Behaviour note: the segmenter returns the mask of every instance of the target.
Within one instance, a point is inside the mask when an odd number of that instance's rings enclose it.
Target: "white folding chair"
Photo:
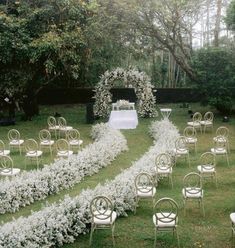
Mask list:
[[[62,157],[67,158],[73,154],[73,151],[70,150],[70,147],[68,141],[64,139],[60,139],[56,141],[56,145],[57,155],[58,157]]]
[[[94,231],[97,229],[108,229],[110,228],[112,232],[112,237],[113,245],[115,245],[114,233],[115,225],[115,221],[117,217],[117,215],[115,211],[114,212],[114,207],[111,201],[108,197],[102,196],[97,196],[91,201],[90,205],[91,221],[90,243],[91,246],[92,244],[92,240]]]
[[[18,148],[20,152],[20,156],[21,155],[22,145],[23,147],[24,140],[20,138],[20,134],[18,130],[14,129],[10,129],[12,130],[9,130],[8,134],[9,144],[9,149],[14,148]]]
[[[196,138],[197,133],[195,128],[193,127],[188,126],[188,127],[185,128],[183,134],[186,140],[186,144],[190,147],[190,146],[194,146],[194,151],[197,152],[197,136]]]
[[[215,179],[215,183],[217,187],[217,183],[216,168],[215,156],[214,154],[210,152],[205,152],[207,153],[203,153],[200,157],[200,165],[197,166],[197,169],[202,178],[203,179],[210,178]]]
[[[226,160],[229,167],[229,161],[227,149],[227,138],[224,136],[217,136],[217,138],[215,142],[214,143],[214,148],[211,148],[211,152],[215,155],[217,161],[217,157],[220,156],[225,156],[226,158]]]
[[[173,151],[175,156],[175,164],[176,166],[177,158],[180,157],[185,157],[185,159],[187,159],[189,167],[190,167],[189,151],[186,143],[186,138],[184,136],[180,136],[175,142],[175,147]]]
[[[0,157],[0,175],[3,176],[13,176],[19,174],[21,170],[18,168],[14,168],[13,165],[13,161],[9,156],[3,155],[1,156]]]
[[[71,149],[73,149],[77,148],[79,152],[79,150],[80,150],[83,143],[83,140],[80,139],[80,134],[78,130],[76,129],[70,129],[72,130],[68,130],[67,133],[67,138]]]
[[[202,121],[200,121],[201,126],[202,125],[204,132],[204,134],[207,128],[211,128],[211,130],[213,130],[213,126],[214,114],[211,112],[206,112]]]
[[[48,129],[50,132],[54,132],[55,138],[57,138],[57,131],[59,131],[59,125],[57,125],[57,122],[55,117],[51,116],[49,116],[47,120],[48,128]]]
[[[54,140],[51,140],[51,135],[49,131],[45,129],[43,129],[39,131],[40,147],[41,151],[44,147],[45,148],[50,150],[50,154],[52,158],[52,153],[54,142],[55,144]]]
[[[182,192],[184,203],[184,213],[185,215],[186,207],[186,202],[190,200],[198,201],[199,205],[202,209],[203,216],[205,216],[204,206],[203,201],[203,193],[201,177],[198,173],[192,172],[191,172],[184,177],[183,182],[184,188],[183,186]]]
[[[202,128],[201,124],[202,116],[200,112],[195,112],[197,113],[194,113],[192,120],[193,121],[187,122],[187,125],[195,128],[196,129],[200,129],[200,130],[202,134]]]
[[[169,154],[165,153],[161,153],[156,157],[155,164],[156,179],[159,180],[163,178],[168,178],[169,184],[170,182],[173,189],[172,172],[172,167],[173,165],[172,160]]]
[[[179,238],[177,230],[178,224],[178,206],[177,204],[173,199],[169,198],[163,198],[159,200],[155,203],[154,210],[153,221],[155,228],[155,232],[154,247],[156,247],[157,237],[157,232],[172,232],[174,236],[175,232],[176,234],[178,247],[180,246],[179,243]]]
[[[72,126],[67,126],[67,122],[65,118],[64,117],[60,117],[58,118],[59,134],[59,138],[61,137],[61,133],[64,134],[65,139],[67,136],[67,132],[72,129],[73,129]]]
[[[227,151],[230,152],[229,136],[229,129],[227,127],[223,126],[219,127],[216,131],[216,137],[213,138],[213,141],[216,142],[218,141],[222,143],[223,141],[226,145]]]
[[[26,166],[26,160],[29,159],[32,163],[32,161],[36,161],[37,169],[39,166],[39,164],[42,158],[43,151],[39,150],[38,142],[37,144],[36,140],[32,139],[27,139],[25,142],[25,148],[26,152],[25,159],[25,168]]]

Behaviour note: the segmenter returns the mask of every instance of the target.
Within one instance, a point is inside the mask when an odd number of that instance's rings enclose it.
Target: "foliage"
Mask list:
[[[225,21],[229,29],[235,31],[235,0],[232,0],[229,5],[227,9],[227,11]]]
[[[100,80],[95,89],[95,99],[94,112],[96,116],[105,117],[109,115],[112,99],[112,95],[110,89],[115,85],[115,81],[119,80],[123,82],[126,87],[134,88],[137,98],[137,108],[138,112],[141,117],[154,117],[156,114],[155,106],[156,100],[152,92],[153,86],[150,81],[149,77],[144,73],[134,69],[125,70],[121,68],[117,68],[111,72],[107,71],[102,75]]]
[[[128,169],[122,172],[112,181],[108,181],[103,185],[99,185],[93,190],[89,189],[85,190],[78,196],[74,198],[67,197],[59,203],[46,207],[42,210],[31,214],[28,218],[20,218],[4,225],[0,229],[0,246],[9,247],[37,247],[60,246],[64,243],[69,243],[74,242],[74,238],[81,234],[86,233],[90,227],[91,217],[89,205],[93,197],[99,195],[105,195],[112,199],[117,214],[127,216],[126,211],[135,209],[136,203],[136,192],[134,184],[134,179],[138,173],[145,171],[154,174],[153,165],[155,158],[159,153],[168,151],[173,149],[175,139],[179,136],[177,128],[167,120],[163,120],[152,125],[152,130],[158,130],[158,133],[152,135],[157,138],[156,143],[137,161]],[[165,139],[172,141],[166,143]]]
[[[235,81],[235,74],[234,70],[235,62],[235,55],[233,51],[223,48],[211,48],[207,49],[201,49],[195,52],[192,63],[193,63],[193,67],[197,73],[198,80],[197,85],[198,89],[204,96],[203,101],[215,107],[224,114],[228,114],[231,110],[232,106],[232,101],[231,94],[228,88],[233,86]]]
[[[91,135],[95,142],[86,147],[76,155],[72,155],[67,159],[58,159],[53,163],[44,167],[43,169],[35,171],[26,172],[22,173],[10,180],[8,179],[0,181],[0,194],[1,198],[0,213],[3,214],[9,212],[14,212],[19,211],[19,208],[30,204],[38,200],[44,199],[49,195],[55,194],[64,189],[66,189],[81,181],[86,176],[90,176],[98,172],[102,168],[108,166],[115,158],[118,155],[123,151],[127,150],[127,142],[123,135],[117,130],[110,129],[107,124],[98,124],[93,126]]]

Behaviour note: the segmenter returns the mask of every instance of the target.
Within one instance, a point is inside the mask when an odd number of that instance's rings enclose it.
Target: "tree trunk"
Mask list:
[[[219,47],[219,42],[220,26],[221,16],[222,4],[222,0],[217,0],[217,7],[216,20],[215,24],[214,37],[214,45],[215,47]]]

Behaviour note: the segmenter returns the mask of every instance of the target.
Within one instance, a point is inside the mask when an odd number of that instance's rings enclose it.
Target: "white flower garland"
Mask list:
[[[137,98],[137,108],[138,114],[142,117],[153,117],[157,115],[156,108],[155,110],[156,99],[152,92],[153,86],[150,81],[150,78],[143,72],[139,72],[138,70],[134,69],[125,70],[121,68],[118,68],[110,72],[108,70],[102,75],[100,80],[97,85],[95,91],[95,95],[94,114],[101,117],[107,117],[110,112],[110,105],[112,101],[112,95],[110,91],[114,84],[116,80],[122,80],[127,87],[134,87]]]
[[[174,148],[175,139],[179,137],[179,133],[175,126],[166,120],[153,123],[151,127],[151,134],[156,140],[155,145],[150,148],[148,152],[128,169],[125,170],[113,180],[107,182],[103,185],[99,185],[93,190],[90,189],[82,191],[80,195],[74,198],[67,197],[58,204],[53,204],[37,212],[26,218],[22,217],[14,221],[7,223],[0,228],[0,247],[2,246],[6,248],[41,247],[60,246],[65,243],[70,243],[74,241],[75,237],[88,231],[89,224],[91,220],[89,205],[92,198],[97,195],[106,195],[110,197],[115,205],[115,209],[119,215],[127,215],[126,210],[133,210],[136,204],[135,200],[136,194],[134,184],[134,179],[137,174],[142,171],[153,172],[155,158],[159,153],[168,151]],[[165,140],[169,140],[166,144]]]
[[[124,136],[120,132],[120,131],[109,128],[107,124],[97,124],[92,129],[91,135],[96,141],[85,148],[76,155],[69,157],[69,159],[58,159],[53,164],[46,166],[42,169],[35,171],[25,172],[11,179],[1,180],[0,183],[0,213],[3,214],[7,212],[15,212],[19,210],[19,208],[30,204],[37,200],[45,199],[49,195],[57,193],[62,189],[66,189],[81,181],[86,175],[91,175],[98,172],[100,168],[105,167],[113,161],[118,154],[127,149],[127,142]]]

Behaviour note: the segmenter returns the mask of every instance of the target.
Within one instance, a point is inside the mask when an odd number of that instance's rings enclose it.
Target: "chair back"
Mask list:
[[[53,128],[56,127],[57,124],[56,119],[55,117],[51,116],[49,116],[47,120],[48,126],[49,128]]]
[[[227,127],[223,126],[219,127],[216,131],[216,136],[222,136],[226,138],[228,138],[229,134],[229,129]]]
[[[4,156],[0,156],[0,172],[8,173],[12,171],[13,169],[13,161],[9,156],[3,155]]]
[[[180,136],[175,142],[175,147],[177,151],[183,151],[187,150],[186,138],[184,136]]]
[[[38,148],[38,144],[36,140],[32,139],[27,139],[25,142],[25,149],[27,153],[32,154],[38,153],[37,152]]]
[[[206,112],[204,115],[204,120],[206,121],[213,122],[214,116],[215,115],[211,112]]]
[[[56,142],[56,146],[57,152],[63,153],[63,151],[66,155],[69,150],[69,146],[70,148],[68,141],[64,139],[58,139]]]
[[[67,122],[65,118],[64,117],[60,117],[59,116],[58,121],[59,128],[65,128],[67,126]]]
[[[215,143],[215,147],[216,151],[222,151],[227,150],[227,144],[226,146],[227,141],[227,137],[220,135],[215,137],[217,138],[216,139],[214,143]]]
[[[80,138],[80,134],[78,130],[76,129],[70,129],[72,130],[68,130],[67,135],[67,139],[70,141],[75,140],[79,140]]]
[[[187,138],[196,138],[197,133],[195,128],[191,126],[189,126],[185,128],[183,132],[183,135]]]
[[[154,206],[154,212],[157,222],[160,221],[160,222],[165,224],[170,223],[174,221],[177,222],[178,212],[178,205],[173,199],[165,197],[166,198],[162,198],[157,201]]]
[[[215,155],[211,152],[207,152],[203,153],[200,157],[200,164],[202,167],[204,171],[209,170],[215,167],[216,166],[215,159]]]
[[[151,175],[145,172],[142,172],[138,174],[135,179],[135,185],[136,191],[138,191],[142,193],[146,193],[144,194],[151,192],[153,193],[154,185],[153,179]]]
[[[113,209],[114,209],[113,205],[111,201],[108,197],[104,196],[95,196],[97,197],[93,198],[90,204],[90,210],[92,217],[92,219],[96,218],[100,220],[104,220],[110,218],[112,224],[112,217]]]
[[[16,141],[20,140],[20,135],[19,131],[15,129],[11,129],[10,131],[9,129],[8,136],[9,141]]]
[[[51,140],[51,136],[50,132],[46,129],[43,129],[39,131],[39,138],[41,142],[44,141],[50,141]]]
[[[156,167],[162,170],[169,170],[170,167],[171,169],[172,165],[172,160],[170,155],[166,153],[163,153],[159,154],[156,158],[155,163]]]
[[[198,173],[192,172],[184,176],[183,183],[184,185],[184,189],[185,193],[188,193],[192,195],[195,194],[195,195],[201,193],[202,191],[202,182],[201,177]]]
[[[193,118],[193,122],[196,122],[197,123],[201,121],[202,120],[202,116],[200,112],[196,112],[195,114],[194,112]]]

